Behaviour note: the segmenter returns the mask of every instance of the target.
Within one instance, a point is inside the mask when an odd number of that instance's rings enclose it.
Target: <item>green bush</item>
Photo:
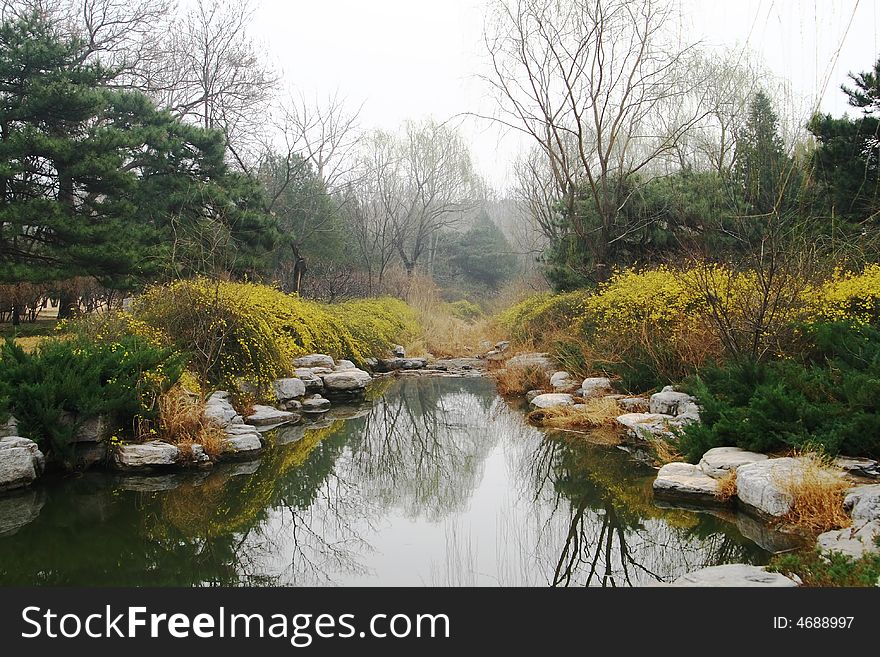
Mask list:
[[[707,367],[686,383],[686,389],[697,397],[703,408],[702,424],[688,426],[677,439],[677,448],[691,460],[696,461],[708,448],[731,445],[762,452],[800,448],[819,449],[828,454],[880,457],[880,331],[870,326],[838,322],[799,327],[802,343],[797,356],[762,364],[738,363]]]
[[[790,553],[774,557],[769,566],[769,570],[799,577],[805,586],[816,587],[869,587],[880,586],[880,553],[868,553],[857,560],[837,552],[821,554],[816,550],[811,551]]]
[[[476,304],[466,299],[461,299],[447,304],[451,315],[456,318],[464,321],[473,322],[480,318],[483,314],[482,309]]]
[[[65,460],[70,456],[71,440],[86,421],[101,416],[106,417],[110,428],[132,434],[136,431],[138,419],[155,417],[157,397],[175,383],[182,369],[182,360],[168,349],[158,348],[135,336],[126,336],[117,341],[106,343],[93,343],[81,339],[44,341],[32,354],[26,353],[11,340],[6,340],[0,348],[0,415],[15,415],[22,435],[32,439],[49,455]]]

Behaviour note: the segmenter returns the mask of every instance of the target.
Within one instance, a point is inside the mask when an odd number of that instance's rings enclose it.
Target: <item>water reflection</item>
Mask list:
[[[260,462],[217,467],[214,472],[120,479],[96,474],[58,481],[30,495],[15,515],[5,497],[0,502],[0,558],[0,584],[253,585],[448,585],[629,586],[670,579],[694,568],[730,561],[763,562],[768,554],[741,535],[732,518],[655,506],[650,490],[651,470],[642,470],[619,451],[561,437],[548,437],[524,423],[520,412],[499,399],[489,381],[472,378],[409,378],[387,383],[367,410],[347,412],[346,419],[330,419],[311,427],[279,430],[274,437],[277,444]]]

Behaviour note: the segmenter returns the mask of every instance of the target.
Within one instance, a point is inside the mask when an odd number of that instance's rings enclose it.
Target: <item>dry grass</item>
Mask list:
[[[684,460],[682,454],[675,449],[671,444],[660,436],[646,435],[644,438],[653,456],[654,462],[659,465],[675,462]]]
[[[529,422],[537,426],[561,429],[576,429],[595,428],[605,426],[613,426],[615,419],[621,412],[615,399],[597,398],[586,401],[584,405],[572,406],[560,406],[532,411],[527,417]]]
[[[737,492],[736,474],[736,470],[732,469],[724,476],[718,480],[718,488],[716,492],[715,497],[720,500],[726,502],[735,496]]]
[[[802,531],[816,534],[833,529],[849,526],[851,521],[843,506],[844,496],[850,485],[837,469],[832,466],[829,458],[817,453],[808,452],[795,454],[804,460],[805,465],[796,476],[778,483],[793,497],[791,511],[781,520],[784,524]]]
[[[160,397],[159,404],[158,438],[182,448],[195,443],[202,445],[206,453],[211,456],[216,456],[223,452],[223,440],[225,436],[223,429],[206,419],[203,414],[205,403],[198,398],[192,395],[178,385],[174,387]]]
[[[521,396],[532,390],[549,390],[549,375],[546,370],[540,367],[521,365],[501,367],[492,371],[493,376],[495,377],[498,391],[501,395],[514,395]]]

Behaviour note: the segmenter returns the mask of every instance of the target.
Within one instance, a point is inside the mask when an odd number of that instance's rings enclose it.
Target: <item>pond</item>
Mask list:
[[[728,562],[767,563],[772,538],[754,521],[727,513],[664,508],[655,504],[650,487],[655,472],[614,447],[592,445],[581,436],[549,435],[526,424],[523,412],[498,396],[491,381],[483,378],[413,377],[376,382],[367,407],[339,409],[319,423],[275,430],[274,447],[258,462],[219,465],[208,471],[137,477],[95,473],[52,479],[26,492],[0,497],[0,585],[230,585],[629,586],[669,580],[700,567]]]

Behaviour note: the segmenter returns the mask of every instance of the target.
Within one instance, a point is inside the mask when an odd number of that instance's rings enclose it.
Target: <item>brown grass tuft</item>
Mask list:
[[[206,453],[212,456],[218,456],[223,450],[223,440],[225,436],[223,429],[205,418],[203,414],[205,403],[179,386],[175,386],[160,397],[159,404],[158,438],[182,448],[195,443],[202,445]]]
[[[837,469],[831,465],[831,459],[823,455],[811,452],[795,454],[805,460],[805,464],[795,477],[778,483],[793,497],[792,507],[788,514],[782,519],[782,523],[803,531],[816,534],[833,529],[841,528],[851,525],[851,520],[843,506],[844,496],[850,485]]]
[[[502,395],[524,395],[531,390],[549,390],[549,374],[541,367],[521,365],[503,367],[493,370],[492,373],[496,380],[498,392]]]
[[[737,493],[736,470],[732,468],[728,473],[718,480],[718,488],[716,492],[715,497],[722,501],[727,501],[734,497]]]
[[[597,398],[589,400],[582,406],[560,406],[532,411],[527,417],[528,421],[537,426],[561,429],[594,428],[605,426],[613,426],[614,419],[621,413],[615,399]]]

